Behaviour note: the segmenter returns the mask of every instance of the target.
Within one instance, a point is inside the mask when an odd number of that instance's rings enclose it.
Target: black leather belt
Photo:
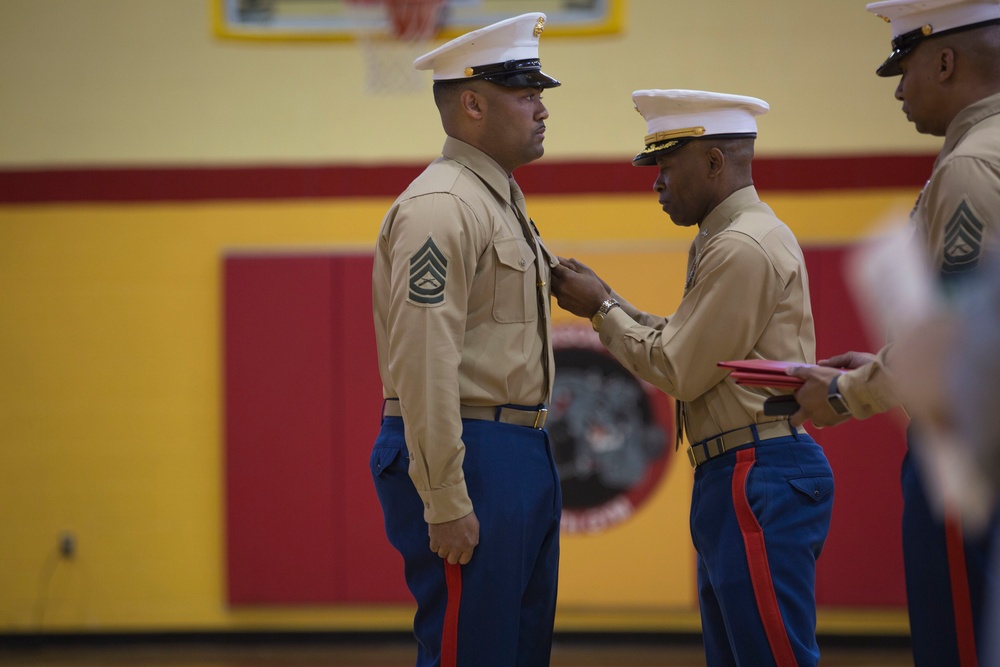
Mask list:
[[[471,406],[461,405],[460,414],[463,419],[471,419],[489,421],[495,421],[538,429],[542,429],[545,424],[548,412],[547,408],[535,409],[523,409],[506,406]],[[384,405],[383,416],[402,417],[401,407],[397,399],[387,399]]]
[[[692,445],[687,451],[690,463],[695,468],[710,459],[738,447],[760,440],[792,435],[798,432],[787,420],[756,425],[757,435],[755,439],[753,429],[749,426],[727,432]]]

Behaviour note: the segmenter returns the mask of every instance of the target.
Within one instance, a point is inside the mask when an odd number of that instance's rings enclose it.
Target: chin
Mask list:
[[[918,133],[934,136],[945,136],[947,127],[941,128],[932,127],[925,123],[914,121],[912,121]]]

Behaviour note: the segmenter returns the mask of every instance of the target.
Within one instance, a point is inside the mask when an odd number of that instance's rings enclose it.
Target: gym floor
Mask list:
[[[6,667],[407,667],[413,666],[415,651],[412,641],[393,636],[383,639],[376,637],[345,640],[334,638],[299,641],[244,638],[239,641],[202,639],[195,641],[152,639],[109,639],[100,641],[32,638],[0,639],[0,663]],[[704,656],[696,637],[657,636],[641,638],[584,638],[558,639],[553,647],[551,667],[705,667]],[[912,667],[913,663],[905,638],[837,638],[820,638],[823,667]]]

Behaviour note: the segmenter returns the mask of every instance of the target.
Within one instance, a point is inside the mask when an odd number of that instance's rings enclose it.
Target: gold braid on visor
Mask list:
[[[701,136],[705,134],[705,128],[702,126],[682,128],[674,130],[657,132],[652,134],[646,135],[644,140],[647,147],[652,144],[663,142],[668,140]]]
[[[682,142],[682,140],[701,136],[705,134],[705,128],[701,126],[696,127],[682,128],[676,130],[664,131],[651,134],[645,136],[645,147],[638,155],[646,155],[671,148]]]

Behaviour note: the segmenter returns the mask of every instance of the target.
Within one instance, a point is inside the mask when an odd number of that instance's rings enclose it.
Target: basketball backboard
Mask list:
[[[378,15],[357,11],[357,6],[371,0],[283,0],[214,0],[215,33],[223,38],[277,40],[353,40],[361,33],[382,32],[391,33],[390,26],[372,23],[386,20]],[[441,25],[436,37],[449,38],[528,11],[545,13],[548,17],[546,36],[578,36],[615,33],[621,30],[625,0],[463,0],[445,0]]]

